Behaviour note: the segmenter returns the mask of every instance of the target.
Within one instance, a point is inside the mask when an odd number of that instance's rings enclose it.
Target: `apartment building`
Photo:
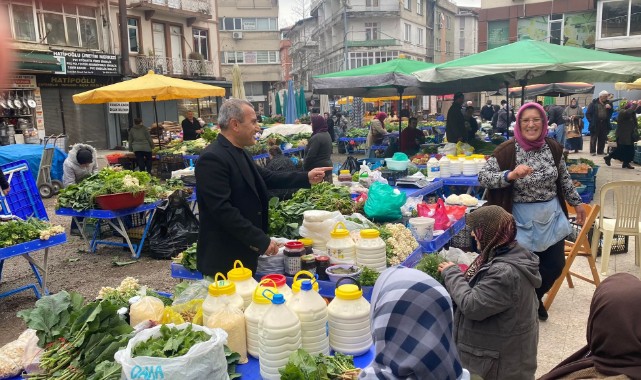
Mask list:
[[[634,0],[627,0],[611,1],[597,0],[596,31],[596,48],[613,52],[637,56],[641,56],[641,2]]]
[[[438,0],[435,2],[434,23],[434,63],[443,63],[454,59],[459,58],[459,54],[455,52],[455,37],[459,37],[459,28],[457,28],[457,21],[458,7],[453,3],[447,0]]]
[[[319,59],[320,55],[318,47],[318,41],[314,36],[313,32],[317,25],[317,21],[315,17],[309,17],[298,21],[285,33],[284,38],[290,41],[289,57],[291,61],[291,68],[289,73],[297,89],[303,86],[307,100],[311,100],[312,96],[312,76],[314,75],[315,69],[319,64]]]
[[[221,65],[221,73],[223,77],[231,78],[231,71],[234,63],[240,66],[244,83],[246,98],[254,104],[257,113],[265,114],[269,108],[269,93],[274,84],[281,81],[280,50],[280,32],[278,26],[278,0],[218,0],[217,4]]]

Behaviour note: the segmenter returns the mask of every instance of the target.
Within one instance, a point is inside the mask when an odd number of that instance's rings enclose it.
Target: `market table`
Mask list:
[[[132,257],[139,258],[146,237],[156,208],[161,202],[157,202],[146,204],[133,208],[118,210],[102,210],[94,209],[79,211],[68,208],[60,208],[56,211],[56,215],[71,216],[79,227],[82,238],[87,241],[84,230],[87,218],[93,218],[101,220],[106,220],[113,229],[125,239],[126,243],[117,242],[105,240],[99,240],[99,228],[95,229],[93,237],[89,243],[90,251],[95,252],[98,245],[100,244],[113,246],[128,247],[132,253]],[[139,243],[132,243],[127,231],[125,223],[125,218],[139,213],[143,215],[145,220],[143,232]],[[84,218],[81,222],[77,218]]]

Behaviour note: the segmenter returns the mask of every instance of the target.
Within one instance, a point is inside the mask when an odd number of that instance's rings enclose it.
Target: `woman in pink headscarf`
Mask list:
[[[585,213],[581,198],[574,187],[563,159],[563,147],[553,139],[547,138],[547,118],[544,110],[538,103],[526,103],[519,109],[514,130],[515,137],[498,146],[478,176],[480,184],[488,189],[488,204],[501,206],[513,215],[517,226],[517,234],[516,238],[520,245],[532,251],[540,257],[539,269],[542,279],[542,286],[535,290],[539,301],[538,315],[540,320],[547,320],[548,314],[541,301],[542,297],[552,286],[561,273],[565,264],[564,245],[565,237],[572,231],[567,216],[566,202],[575,207],[577,214],[577,223],[582,224],[585,219]]]
[[[368,146],[376,145],[380,145],[382,143],[384,136],[388,134],[384,126],[384,120],[387,118],[387,114],[384,112],[378,112],[373,120],[371,121],[370,130],[367,137],[367,142]]]

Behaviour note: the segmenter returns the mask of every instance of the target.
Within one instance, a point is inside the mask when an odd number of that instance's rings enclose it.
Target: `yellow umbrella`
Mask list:
[[[615,89],[618,90],[641,90],[641,78],[638,79],[631,83],[619,82],[615,83]]]
[[[180,99],[199,98],[211,96],[225,96],[225,88],[155,74],[152,70],[145,75],[134,79],[121,82],[73,95],[73,101],[77,104],[98,104],[112,102],[138,102],[172,100]]]
[[[232,69],[232,97],[239,99],[245,99],[245,93],[244,86],[241,73],[241,70],[238,64],[235,64]]]

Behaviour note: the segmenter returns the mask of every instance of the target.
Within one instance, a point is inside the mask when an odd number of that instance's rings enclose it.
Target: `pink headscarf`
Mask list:
[[[514,130],[515,139],[519,144],[525,151],[537,150],[541,148],[545,143],[545,137],[547,137],[548,129],[548,121],[546,113],[542,106],[537,103],[531,102],[525,104],[521,106],[516,116],[516,122]],[[530,141],[524,138],[522,134],[521,135],[520,122],[522,113],[529,108],[534,108],[538,110],[541,116],[542,120],[542,125],[541,134],[538,139],[534,141]]]
[[[384,123],[384,121],[387,117],[388,115],[384,112],[378,112],[375,117],[377,119],[381,121],[381,123]]]

